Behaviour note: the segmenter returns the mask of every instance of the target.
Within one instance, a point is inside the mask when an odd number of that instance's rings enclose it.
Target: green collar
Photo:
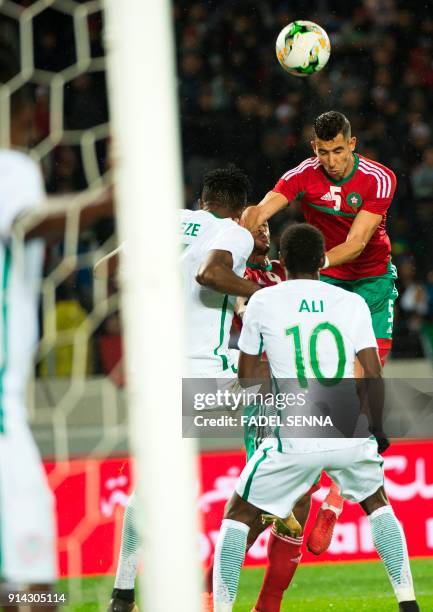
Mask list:
[[[265,271],[271,271],[272,269],[272,265],[270,262],[268,265],[264,266],[257,264],[251,264],[247,262],[247,267],[251,269],[259,269]]]
[[[357,170],[358,168],[359,162],[359,158],[358,154],[354,153],[353,154],[354,160],[354,164],[352,170],[348,176],[338,181],[331,177],[322,166],[323,171],[327,178],[333,183],[338,186],[343,184],[349,181],[353,176]]]

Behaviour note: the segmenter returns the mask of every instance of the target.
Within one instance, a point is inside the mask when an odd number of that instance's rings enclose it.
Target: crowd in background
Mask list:
[[[428,3],[391,0],[325,0],[307,3],[300,1],[224,1],[196,2],[177,0],[175,6],[180,101],[187,205],[194,208],[202,174],[206,169],[231,161],[246,169],[252,181],[252,201],[259,201],[283,173],[310,155],[311,124],[314,117],[327,110],[339,110],[348,116],[361,153],[392,168],[398,176],[398,188],[388,216],[388,228],[393,246],[393,259],[398,268],[400,299],[397,304],[393,356],[398,357],[431,355],[433,343],[433,121],[430,111],[433,101],[433,18]],[[280,29],[294,19],[309,19],[323,26],[329,34],[332,47],[331,59],[323,72],[308,78],[296,78],[285,73],[275,59],[275,40]],[[274,245],[285,223],[299,216],[299,211],[288,209],[271,222]]]
[[[429,111],[433,102],[433,20],[428,3],[393,0],[311,0],[308,4],[300,0],[281,1],[265,0],[173,0],[173,18],[175,23],[186,207],[196,207],[204,171],[232,162],[247,170],[252,182],[251,202],[259,201],[283,173],[311,154],[309,142],[313,117],[332,108],[347,114],[358,142],[357,151],[388,166],[398,175],[398,187],[387,221],[393,247],[393,260],[399,270],[397,309],[393,357],[432,356],[433,341],[433,116]],[[306,78],[296,78],[285,73],[276,61],[274,44],[279,30],[295,18],[316,21],[328,31],[332,46],[331,60],[322,73]],[[56,72],[77,61],[72,18],[49,8],[34,19],[35,67]],[[104,123],[109,115],[104,72],[80,74],[64,85],[64,128],[83,129]],[[79,147],[58,146],[42,161],[48,191],[52,193],[79,191],[87,186]],[[75,310],[78,321],[89,308],[91,278],[82,271],[59,290],[59,299],[74,299],[83,311]],[[34,88],[36,115],[34,143],[44,139],[49,132],[49,88],[39,85]],[[104,55],[102,15],[96,12],[88,21],[92,57]],[[290,208],[273,219],[271,224],[274,254],[282,228],[300,216],[297,208]],[[1,39],[13,47],[18,34],[13,21],[1,17],[0,28]],[[112,228],[103,227],[83,239],[83,250],[107,235]],[[107,168],[108,147],[103,140],[96,149],[101,172]],[[104,357],[93,359],[93,372],[102,369]],[[120,327],[110,319],[107,326],[120,334]],[[33,0],[21,0],[21,5],[31,5]],[[137,78],[141,78],[138,59]]]

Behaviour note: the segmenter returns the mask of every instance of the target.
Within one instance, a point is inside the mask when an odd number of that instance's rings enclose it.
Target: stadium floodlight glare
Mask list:
[[[144,546],[143,596],[145,610],[195,612],[199,611],[199,574],[195,500],[194,455],[192,442],[181,438],[181,389],[183,320],[179,265],[177,208],[182,206],[181,164],[176,94],[174,42],[170,0],[156,2],[105,0],[108,50],[109,84],[120,239],[126,242],[123,269],[123,313],[125,330],[131,441],[136,460],[138,491],[142,509],[140,525]]]

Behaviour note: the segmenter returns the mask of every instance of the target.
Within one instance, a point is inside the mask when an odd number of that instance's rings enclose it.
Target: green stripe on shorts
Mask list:
[[[11,249],[7,246],[4,251],[4,255],[1,285],[2,294],[1,299],[1,330],[2,336],[1,340],[2,344],[1,350],[3,358],[0,370],[0,434],[5,433],[5,420],[3,400],[4,392],[3,386],[5,370],[7,366],[8,344],[7,339],[8,331],[7,327],[8,315],[8,290],[11,262]]]
[[[267,457],[267,452],[273,447],[268,447],[262,450],[262,455],[256,462],[247,480],[247,481],[242,498],[244,501],[248,501],[249,494],[254,476],[259,466]]]

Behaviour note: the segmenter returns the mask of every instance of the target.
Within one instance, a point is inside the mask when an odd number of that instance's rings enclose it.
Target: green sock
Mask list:
[[[403,530],[390,505],[386,505],[376,510],[368,517],[370,523],[373,540],[375,547],[385,566],[392,586],[398,602],[405,601],[415,600],[413,585],[405,536]]]

